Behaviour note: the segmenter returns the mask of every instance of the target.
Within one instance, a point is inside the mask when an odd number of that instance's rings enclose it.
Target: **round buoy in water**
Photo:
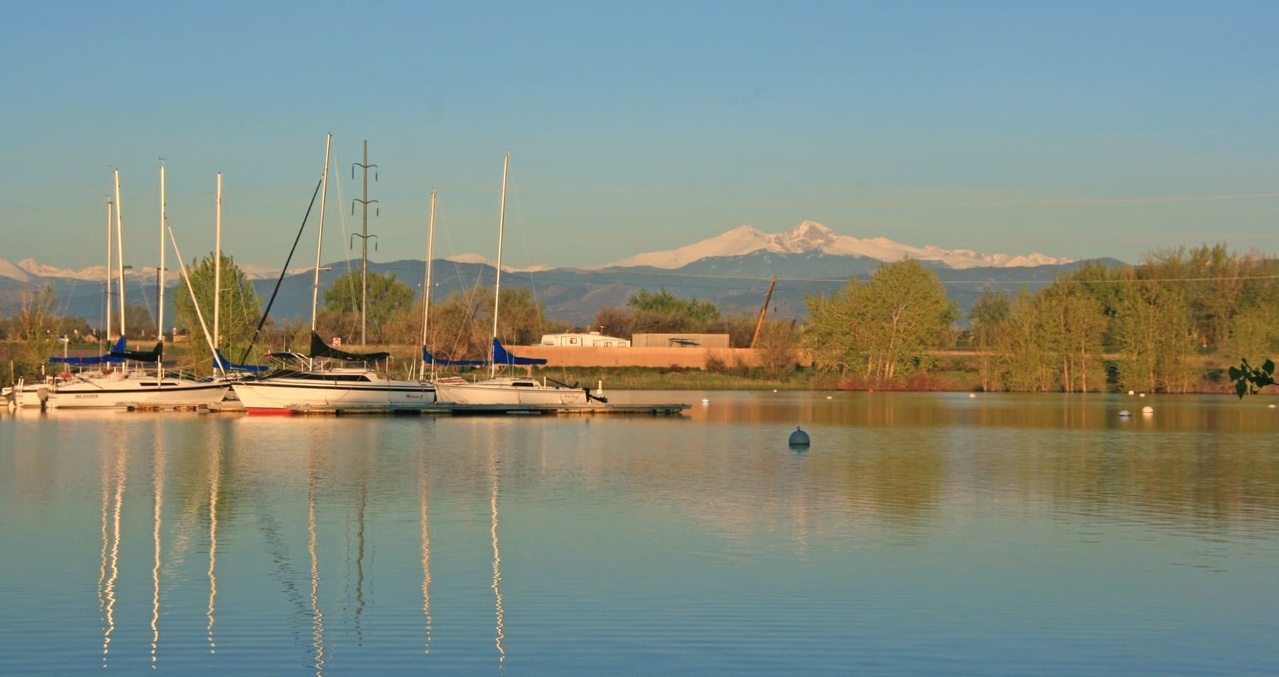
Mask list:
[[[1121,410],[1119,413],[1119,417],[1122,418],[1128,418],[1132,415],[1131,414],[1128,410]]]
[[[705,398],[701,400],[701,402],[704,406],[705,405],[709,404],[709,399]]]
[[[789,445],[792,447],[808,447],[810,444],[810,439],[809,435],[797,426],[796,431],[792,432],[789,437]]]
[[[1142,410],[1143,415],[1152,415],[1153,413],[1153,408],[1150,406],[1145,406]]]
[[[975,393],[969,393],[968,396],[970,398],[974,398],[976,397]]]

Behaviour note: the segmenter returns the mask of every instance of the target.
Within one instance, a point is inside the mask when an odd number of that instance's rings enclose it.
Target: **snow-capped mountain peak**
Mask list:
[[[72,271],[41,263],[32,258],[27,258],[17,262],[16,267],[32,276],[39,277],[71,278],[80,279],[89,279],[90,272],[96,277],[92,279],[105,279],[105,268],[100,266],[79,271]]]
[[[948,250],[933,246],[918,247],[899,243],[883,237],[861,239],[839,234],[825,225],[811,221],[805,221],[790,230],[776,234],[767,234],[747,225],[740,226],[718,236],[673,250],[645,253],[601,266],[606,267],[648,266],[664,269],[676,269],[698,260],[713,257],[739,256],[760,251],[793,254],[817,251],[828,255],[859,256],[889,262],[907,258],[938,262],[955,269],[979,267],[1016,267],[1061,264],[1071,260],[1034,253],[1023,255],[985,254],[969,250]]]
[[[494,263],[483,256],[475,253],[464,253],[446,257],[445,260],[457,263],[485,265],[492,267]],[[544,265],[537,265],[521,268],[514,267],[504,264],[502,267],[504,272],[536,272],[550,269]]]
[[[829,228],[817,222],[805,221],[791,230],[772,236],[775,241],[786,251],[790,253],[800,253],[817,249],[824,249],[834,244],[840,236]]]
[[[0,258],[0,277],[12,279],[22,282],[26,282],[30,279],[30,275],[21,267],[12,263],[6,259]]]

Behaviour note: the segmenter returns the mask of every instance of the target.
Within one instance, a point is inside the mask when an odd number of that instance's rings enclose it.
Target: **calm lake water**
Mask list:
[[[1279,674],[1279,411],[1268,406],[1278,398],[919,394],[881,393],[609,392],[614,401],[693,403],[684,417],[264,418],[228,414],[0,413],[0,674],[552,674],[556,675],[779,674]],[[811,434],[811,448],[792,451],[786,440],[798,424]]]

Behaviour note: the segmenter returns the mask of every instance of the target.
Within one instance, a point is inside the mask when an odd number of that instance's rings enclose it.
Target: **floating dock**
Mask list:
[[[472,416],[509,415],[541,416],[548,415],[616,415],[677,416],[692,405],[679,403],[645,404],[536,405],[532,404],[497,405],[471,405],[444,403],[434,403],[423,406],[408,408],[321,406],[301,406],[261,413],[283,415],[318,415],[339,416],[362,415],[394,415],[398,416],[433,415]],[[247,411],[240,403],[225,402],[209,407],[210,412],[234,413]],[[256,416],[260,412],[249,412]]]

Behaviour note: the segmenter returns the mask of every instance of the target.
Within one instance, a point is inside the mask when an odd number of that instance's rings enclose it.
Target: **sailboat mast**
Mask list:
[[[428,234],[423,302],[424,306],[423,321],[423,345],[427,345],[428,332],[429,311],[433,264],[433,242],[435,226],[435,219],[437,192],[433,190],[430,197],[430,206],[428,228]]]
[[[181,277],[185,281],[198,320],[207,344],[212,354],[215,355],[214,364],[215,371],[221,371],[225,376],[225,368],[221,360],[216,358],[217,352],[200,308],[188,273],[183,262],[177,242],[169,228],[169,238],[179,262]]]
[[[215,269],[213,313],[213,341],[215,348],[220,348],[219,318],[220,314],[221,288],[221,250],[222,184],[222,174],[218,171],[217,176],[216,210],[215,223],[215,259],[214,263]]]
[[[492,337],[495,341],[498,337],[498,315],[500,296],[500,281],[502,270],[502,258],[504,235],[504,225],[506,206],[507,181],[509,165],[509,153],[505,153],[504,159],[499,218],[499,235],[495,281],[495,293],[493,313],[493,328]],[[496,375],[496,349],[490,347],[491,377]]]
[[[313,287],[313,298],[311,318],[311,328],[312,332],[316,331],[316,317],[318,301],[318,292],[320,281],[320,271],[322,251],[323,230],[326,200],[328,174],[332,134],[327,134],[326,139],[326,151],[321,183],[321,204],[319,216],[319,231]]]
[[[422,345],[427,348],[429,336],[429,314],[433,259],[433,242],[435,226],[435,217],[437,193],[434,189],[430,197],[430,206],[428,226],[428,235],[426,255],[425,275],[423,297],[423,314]],[[422,369],[425,377],[426,365],[425,360],[423,360]]]
[[[126,286],[124,276],[122,229],[122,208],[119,173],[118,168],[114,172],[115,201],[116,207],[116,229],[120,300],[119,304],[120,336],[127,336],[125,324]]]
[[[160,245],[159,267],[157,278],[157,332],[159,341],[164,342],[164,299],[165,251],[166,247],[165,230],[167,222],[166,187],[165,165],[161,164],[160,169]]]
[[[107,205],[107,252],[106,275],[106,293],[105,314],[106,320],[105,337],[109,344],[111,339],[112,321],[112,291],[113,285],[112,281],[113,249],[112,239],[114,228],[114,202],[108,198]]]

